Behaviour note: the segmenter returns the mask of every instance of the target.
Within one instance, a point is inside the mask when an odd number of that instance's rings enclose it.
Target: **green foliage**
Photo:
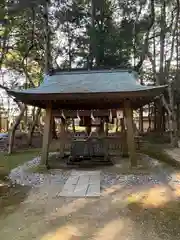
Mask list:
[[[67,38],[65,46],[61,49],[64,55],[68,55],[65,61],[67,63],[61,65],[66,66],[68,61],[70,62],[70,66],[72,65],[72,61],[76,58],[80,59],[77,64],[86,66],[90,54],[89,50],[90,44],[92,47],[92,53],[94,61],[94,65],[100,67],[106,66],[104,67],[126,66],[129,61],[132,48],[132,38],[128,36],[129,30],[126,26],[116,24],[113,18],[113,7],[111,1],[105,0],[107,1],[103,1],[103,6],[96,8],[94,16],[90,16],[91,9],[85,1],[74,1],[71,5],[68,1],[66,5],[60,9],[56,10],[56,21],[58,22],[58,26]],[[94,19],[94,26],[92,26],[92,21],[91,17],[95,18]]]
[[[92,67],[104,67],[108,68],[119,67],[137,67],[141,67],[146,57],[143,52],[146,44],[146,48],[150,50],[153,41],[152,32],[150,28],[150,40],[145,43],[145,39],[151,20],[152,15],[151,6],[154,2],[155,10],[155,21],[153,25],[157,35],[156,40],[160,34],[161,14],[160,7],[164,3],[159,1],[119,1],[106,0],[102,1],[92,1],[94,4],[94,11],[92,11],[91,1],[86,0],[64,1],[53,1],[49,1],[49,18],[51,46],[52,66],[55,68],[59,67],[63,68],[82,67],[86,67],[92,62]],[[8,19],[8,23],[0,27],[1,36],[5,34],[7,46],[6,50],[4,54],[3,65],[8,69],[19,73],[25,75],[28,80],[26,86],[38,85],[42,80],[42,74],[44,70],[45,64],[44,58],[45,54],[45,40],[46,36],[45,25],[46,16],[44,14],[45,1],[22,1],[18,4],[13,5],[14,10],[9,12],[2,11],[1,18]],[[170,21],[170,15],[167,14],[167,19],[164,23],[166,28],[165,35],[170,36],[172,32],[172,24]],[[153,82],[157,81],[152,73],[152,69],[150,69],[144,78]],[[166,7],[169,7],[176,12],[176,1],[166,2]],[[0,4],[4,7],[7,6],[7,0]],[[14,11],[13,15],[9,13]],[[141,57],[143,53],[145,57]],[[1,50],[3,45],[0,45]],[[135,63],[132,63],[133,58]]]
[[[2,34],[8,30],[8,34],[7,39],[5,42],[5,48],[1,47],[3,52],[3,59],[2,66],[8,70],[15,72],[25,77],[27,82],[23,87],[30,87],[37,86],[41,80],[42,76],[42,72],[44,67],[44,41],[45,35],[43,27],[44,21],[42,7],[37,7],[35,8],[26,8],[17,15],[13,16],[9,15],[8,18],[8,24],[1,27]]]

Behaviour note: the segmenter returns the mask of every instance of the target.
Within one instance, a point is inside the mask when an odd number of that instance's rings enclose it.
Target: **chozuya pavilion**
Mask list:
[[[42,163],[47,165],[52,122],[52,114],[54,110],[58,111],[67,110],[92,110],[96,109],[101,110],[120,109],[124,111],[126,120],[127,134],[127,143],[130,160],[132,166],[136,166],[137,162],[136,157],[136,153],[134,137],[133,118],[133,109],[135,110],[153,101],[155,98],[160,96],[165,90],[166,86],[148,86],[140,85],[137,74],[135,72],[126,70],[91,70],[87,71],[81,70],[73,70],[67,72],[63,71],[55,72],[55,71],[50,74],[45,76],[42,84],[38,87],[25,90],[11,90],[8,92],[18,100],[26,104],[42,108],[46,110],[46,114],[42,148]]]

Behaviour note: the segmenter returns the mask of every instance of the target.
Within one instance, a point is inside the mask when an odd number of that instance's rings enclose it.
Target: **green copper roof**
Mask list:
[[[24,93],[44,94],[63,93],[101,93],[112,92],[110,93],[117,92],[129,92],[134,91],[149,90],[155,87],[141,86],[137,80],[137,74],[134,72],[130,72],[123,70],[104,70],[102,71],[91,71],[65,72],[61,72],[51,76],[45,76],[43,83],[39,87],[25,90],[21,91]]]
[[[29,105],[38,106],[45,109],[47,105],[51,101],[53,108],[68,109],[100,109],[117,108],[123,105],[124,99],[131,99],[134,109],[144,105],[152,101],[157,96],[163,93],[166,86],[158,86],[154,87],[150,86],[144,86],[139,84],[137,73],[124,70],[104,70],[98,71],[93,70],[89,71],[81,71],[61,72],[51,75],[46,75],[42,84],[38,87],[20,91],[16,90],[9,90],[9,94],[13,95],[16,99]]]

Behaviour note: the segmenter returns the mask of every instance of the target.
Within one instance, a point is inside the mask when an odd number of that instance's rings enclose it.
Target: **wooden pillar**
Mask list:
[[[137,160],[135,144],[134,134],[133,121],[133,110],[131,106],[131,102],[128,100],[127,99],[124,103],[124,108],[126,120],[127,128],[127,142],[129,154],[130,159],[132,168],[137,166]]]
[[[89,126],[86,126],[86,134],[89,136],[91,132],[91,126],[87,125]]]
[[[58,139],[56,130],[56,126],[55,117],[52,116],[52,139]]]
[[[43,137],[42,152],[41,161],[41,165],[45,165],[48,166],[48,159],[49,147],[50,139],[52,132],[52,128],[51,130],[52,124],[52,108],[50,104],[48,107],[47,105],[46,112],[45,120],[44,131]]]
[[[73,134],[77,133],[76,132],[75,123],[75,118],[72,118],[72,124]]]
[[[107,120],[106,119],[105,126],[105,135],[108,136],[109,129],[109,125]]]
[[[122,119],[120,119],[121,129],[121,133],[122,137],[121,142],[121,147],[122,157],[127,157],[128,155],[127,139],[127,135],[125,127],[124,119],[125,113]]]
[[[65,144],[66,138],[66,122],[64,118],[61,118],[61,123],[60,138],[60,157],[64,157]]]
[[[91,132],[91,119],[88,115],[88,117],[85,116],[84,118],[84,122],[86,127],[86,134],[89,136]]]
[[[139,110],[139,129],[140,133],[143,133],[144,131],[144,125],[143,112],[143,108],[142,106]]]
[[[100,119],[100,126],[98,128],[98,136],[100,137],[104,137],[105,134],[104,129],[104,120],[102,119]]]

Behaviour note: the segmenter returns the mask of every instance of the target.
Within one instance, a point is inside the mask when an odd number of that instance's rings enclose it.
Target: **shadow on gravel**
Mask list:
[[[0,192],[0,217],[4,217],[9,214],[13,212],[19,207],[20,203],[22,203],[25,199],[27,196],[30,189],[31,188],[26,186],[14,185],[16,186],[11,186],[7,188],[6,187],[6,191]]]
[[[139,228],[143,229],[144,233],[144,237],[148,232],[151,232],[153,228],[154,229],[157,236],[161,239],[172,240],[176,240],[180,239],[180,232],[179,228],[180,222],[180,201],[171,201],[159,206],[143,206],[143,204],[137,203],[132,203],[128,205],[129,211],[128,216],[135,222],[137,229]]]
[[[131,187],[118,189],[118,186],[109,188],[101,199],[77,199],[66,205],[66,208],[62,208],[57,209],[56,214],[52,217],[47,226],[51,231],[44,234],[45,235],[39,238],[42,240],[56,240],[61,239],[72,240],[77,239],[82,240],[86,239],[105,240],[103,239],[113,240],[120,239],[124,240],[128,239],[133,240],[165,240],[176,240],[180,239],[180,232],[179,228],[180,220],[180,202],[176,193],[167,186],[161,185],[155,185],[148,188]]]

